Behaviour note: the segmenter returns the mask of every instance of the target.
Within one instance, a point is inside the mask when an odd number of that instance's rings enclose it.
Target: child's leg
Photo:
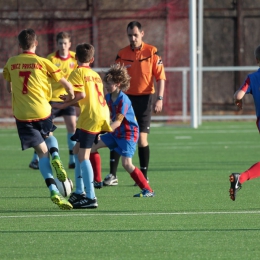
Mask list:
[[[98,182],[102,182],[102,174],[101,169],[102,171],[101,164],[101,158],[97,150],[100,148],[106,147],[106,144],[101,140],[99,140],[97,144],[94,144],[91,150],[90,159],[91,164],[92,164],[94,175],[94,181],[100,183]]]
[[[256,178],[260,177],[260,162],[258,162],[253,165],[247,170],[241,173],[239,177],[239,181],[241,184],[245,182],[246,181]]]
[[[57,157],[59,158],[59,151],[58,142],[56,138],[52,135],[51,135],[45,139],[46,144],[50,153],[52,158]]]
[[[74,171],[75,177],[75,193],[77,194],[81,194],[85,193],[84,186],[84,184],[81,170],[80,163],[78,159],[78,155],[74,155],[75,161],[75,167]]]
[[[86,190],[86,197],[92,199],[93,199],[96,197],[95,194],[93,182],[93,171],[92,166],[90,162],[90,160],[85,160],[80,163],[80,165],[83,179]]]
[[[132,158],[122,156],[122,164],[125,169],[130,175],[131,177],[135,182],[141,189],[146,189],[150,191],[153,191],[143,174],[139,169],[132,164]]]
[[[56,171],[57,177],[61,182],[64,182],[67,178],[67,174],[60,159],[59,153],[58,142],[56,138],[52,135],[51,135],[45,139],[45,141],[52,158],[52,165]]]
[[[73,147],[75,146],[76,142],[71,140],[71,136],[75,135],[73,134],[75,133],[67,133],[67,141],[69,152],[69,168],[73,168],[73,164],[75,163],[75,159],[73,153]]]
[[[100,183],[101,182],[102,182],[101,164],[101,158],[99,153],[98,152],[94,152],[90,154],[90,161],[93,169],[94,175],[94,182]]]

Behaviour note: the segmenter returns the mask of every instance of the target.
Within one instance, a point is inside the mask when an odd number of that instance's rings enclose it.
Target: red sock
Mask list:
[[[152,192],[153,191],[150,186],[147,182],[147,181],[142,172],[136,167],[132,173],[130,175],[137,185],[142,189],[146,189]]]
[[[94,176],[94,181],[98,182],[102,182],[101,165],[101,158],[98,152],[95,152],[90,154],[90,161],[92,165]]]
[[[241,184],[246,181],[249,180],[259,177],[260,177],[260,162],[256,163],[247,170],[244,172],[240,174],[239,181]]]

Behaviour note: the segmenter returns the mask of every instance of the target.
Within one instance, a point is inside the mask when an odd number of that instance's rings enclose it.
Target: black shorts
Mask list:
[[[27,148],[35,147],[40,144],[45,140],[46,136],[49,136],[49,133],[54,131],[57,127],[53,124],[52,116],[49,117],[49,118],[42,120],[34,122],[23,122],[16,120],[16,122],[18,133],[21,143],[22,150],[29,149]]]
[[[75,134],[71,137],[71,140],[75,141],[80,143],[80,148],[87,149],[92,148],[94,142],[97,135],[96,134],[92,134],[84,131],[80,129],[76,129],[76,130]]]
[[[72,141],[80,142],[79,138],[79,134],[81,130],[77,128],[75,132],[70,138]]]
[[[52,108],[52,113],[51,111],[53,118],[54,118],[62,116],[73,116],[75,115],[76,117],[76,110],[74,106],[70,106],[64,109]],[[58,103],[62,103],[60,102],[58,102],[50,101],[50,104]]]
[[[152,108],[152,99],[153,95],[151,94],[149,95],[139,95],[141,96],[128,95],[129,99],[131,100],[132,104],[135,114],[139,127],[139,132],[149,133],[150,131],[150,127]]]

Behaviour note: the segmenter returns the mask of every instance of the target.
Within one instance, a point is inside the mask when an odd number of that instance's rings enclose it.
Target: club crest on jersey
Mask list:
[[[59,66],[62,64],[59,63],[55,64],[57,67],[61,67]]]
[[[73,69],[75,65],[74,61],[73,63],[72,61],[69,65],[70,68]]]
[[[157,65],[162,65],[163,63],[161,59],[159,59],[157,63]]]

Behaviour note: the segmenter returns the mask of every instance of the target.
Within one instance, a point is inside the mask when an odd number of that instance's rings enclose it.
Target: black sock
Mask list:
[[[110,151],[110,173],[114,176],[116,176],[117,169],[120,157],[122,156],[120,155],[116,152],[114,151]]]
[[[149,165],[150,152],[149,145],[145,147],[138,147],[138,152],[140,165],[140,169],[147,180],[148,165]]]

